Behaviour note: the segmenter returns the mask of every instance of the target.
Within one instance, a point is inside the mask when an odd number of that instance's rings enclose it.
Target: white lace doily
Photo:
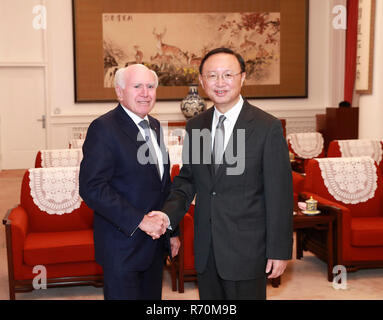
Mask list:
[[[293,150],[299,157],[305,159],[309,159],[317,157],[321,153],[323,149],[323,145],[324,141],[321,133],[317,132],[306,132],[302,133],[292,133],[287,136],[287,139],[290,143]]]
[[[82,148],[83,144],[85,140],[86,139],[72,139],[69,141],[70,147],[71,149],[80,148]]]
[[[41,150],[41,165],[43,168],[54,167],[66,167],[79,166],[83,157],[82,149],[56,149],[54,150]]]
[[[352,157],[369,156],[376,161],[378,165],[382,159],[382,149],[381,142],[372,140],[354,139],[356,140],[338,140],[339,147],[342,155],[342,157]]]
[[[377,187],[377,170],[371,157],[355,157],[353,158],[321,158],[315,159],[318,161],[322,176],[329,193],[337,200],[347,204],[354,204],[366,201],[374,197],[375,191]]]
[[[170,160],[171,165],[178,164],[181,166],[182,166],[182,145],[170,145],[168,149]]]
[[[37,168],[29,169],[30,186],[32,199],[41,211],[45,211],[49,214],[56,214],[61,215],[65,213],[70,213],[74,210],[80,207],[82,200],[79,194],[79,167],[60,167],[58,168]]]

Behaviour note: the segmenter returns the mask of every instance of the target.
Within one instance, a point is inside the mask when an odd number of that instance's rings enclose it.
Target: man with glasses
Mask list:
[[[199,294],[201,299],[266,299],[266,278],[275,278],[282,274],[292,254],[292,222],[293,204],[292,177],[288,149],[283,134],[281,123],[278,119],[252,105],[241,96],[241,89],[246,77],[245,64],[241,56],[228,48],[219,48],[211,51],[201,60],[199,81],[208,96],[214,103],[214,107],[187,122],[183,154],[183,166],[178,177],[174,179],[170,194],[162,210],[169,216],[171,227],[178,225],[195,196],[196,204],[194,218],[194,239],[195,265],[198,275]],[[209,132],[208,139],[200,132]],[[237,164],[240,170],[234,170]]]

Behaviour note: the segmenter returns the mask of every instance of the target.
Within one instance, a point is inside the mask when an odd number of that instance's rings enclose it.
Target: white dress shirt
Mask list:
[[[155,132],[150,128],[151,139],[157,156],[161,179],[162,179],[164,171],[163,158],[163,156],[157,141]],[[121,105],[130,118],[134,121],[136,125],[143,137],[147,136],[146,135],[144,129],[138,124],[143,120],[147,120],[149,124],[150,123],[147,114],[143,119],[125,107],[121,104]]]
[[[225,150],[229,140],[231,136],[236,122],[243,105],[243,99],[241,95],[240,94],[240,98],[238,102],[229,110],[224,114],[218,111],[215,107],[212,124],[211,133],[212,143],[212,147],[213,149],[214,142],[214,138],[217,124],[218,124],[220,115],[224,115],[226,117],[225,121],[223,123],[225,131],[224,144],[224,150]]]

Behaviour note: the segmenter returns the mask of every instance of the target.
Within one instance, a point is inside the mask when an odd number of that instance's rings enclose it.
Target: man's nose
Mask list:
[[[148,88],[145,86],[143,86],[141,91],[141,95],[145,97],[148,96]]]
[[[218,77],[216,81],[217,86],[223,86],[225,83],[224,78],[223,80],[223,75],[218,75]]]

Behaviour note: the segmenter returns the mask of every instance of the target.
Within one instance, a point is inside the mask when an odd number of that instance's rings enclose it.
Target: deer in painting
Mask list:
[[[136,63],[141,64],[143,60],[143,53],[140,49],[139,51],[139,47],[138,45],[134,45],[134,49],[136,50],[135,57]]]
[[[240,46],[241,51],[245,52],[249,50],[254,50],[256,47],[256,42],[254,41],[248,40],[247,34],[244,38],[244,41]]]
[[[180,49],[178,47],[166,44],[163,42],[163,38],[167,31],[166,27],[162,33],[156,33],[156,28],[153,29],[153,34],[155,37],[157,41],[157,47],[160,52],[161,52],[162,56],[172,56],[179,60],[183,59],[187,59],[187,58],[184,52]]]
[[[202,60],[202,58],[201,57],[197,57],[193,52],[191,55],[191,57],[188,57],[188,64],[193,67],[196,67],[198,69],[200,64]]]

